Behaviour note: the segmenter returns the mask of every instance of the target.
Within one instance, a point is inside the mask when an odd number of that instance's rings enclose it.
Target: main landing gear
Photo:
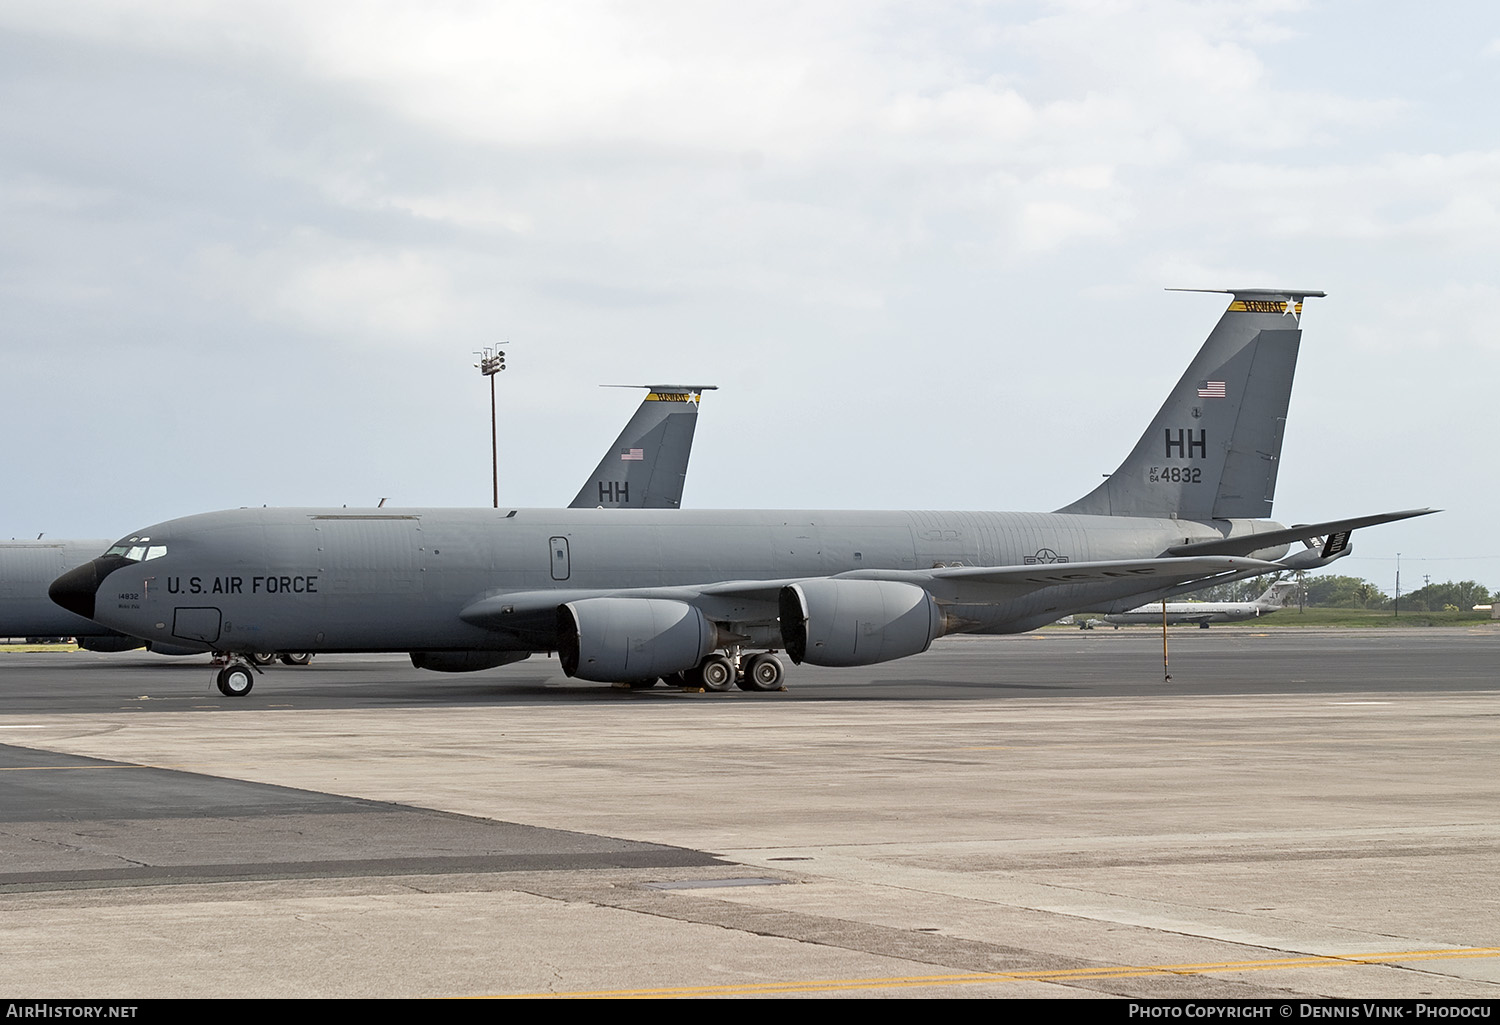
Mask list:
[[[774,691],[784,689],[785,670],[781,659],[773,653],[765,652],[749,656],[741,656],[736,652],[729,654],[715,652],[706,657],[694,669],[662,679],[668,684],[717,692],[725,692],[736,686],[745,691]]]
[[[687,686],[699,688],[709,691],[721,692],[729,690],[736,680],[735,666],[728,656],[717,652],[704,658],[696,667],[686,672]]]
[[[278,661],[287,666],[305,666],[309,664],[313,655],[309,653],[268,653],[253,653],[245,657],[256,666],[264,666],[271,665]]]
[[[755,655],[747,660],[742,660],[742,674],[737,683],[741,689],[755,691],[774,691],[784,689],[785,670],[782,661],[774,654],[767,652]]]

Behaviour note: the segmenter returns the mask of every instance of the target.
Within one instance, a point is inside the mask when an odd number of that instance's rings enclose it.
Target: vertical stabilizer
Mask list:
[[[648,395],[571,504],[569,508],[680,508],[702,391],[717,388],[711,385],[645,385]]]
[[[1191,519],[1266,518],[1271,514],[1277,470],[1301,334],[1300,321],[1303,299],[1325,295],[1322,291],[1296,290],[1220,289],[1233,297],[1224,314],[1126,460],[1103,484],[1059,512]]]
[[[1298,583],[1294,580],[1280,580],[1273,583],[1255,600],[1255,604],[1268,609],[1286,608],[1297,591]]]

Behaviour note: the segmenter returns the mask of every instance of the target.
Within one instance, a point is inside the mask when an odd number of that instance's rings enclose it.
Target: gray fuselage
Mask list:
[[[114,632],[60,607],[47,598],[48,586],[60,575],[97,557],[109,547],[110,540],[40,540],[0,542],[0,637],[56,637],[119,636]]]
[[[1179,520],[1041,513],[938,512],[422,509],[357,512],[344,509],[246,509],[189,516],[133,534],[161,554],[105,569],[95,596],[95,620],[134,636],[232,651],[552,650],[551,619],[557,604],[579,594],[593,596],[655,588],[705,589],[724,582],[816,578],[862,570],[923,570],[938,566],[1036,566],[1065,584],[1005,601],[959,583],[946,584],[940,596],[970,632],[1018,632],[1081,608],[1142,591],[1140,580],[1066,585],[1067,562],[1153,558],[1171,545],[1277,528],[1267,521],[1221,521],[1212,525]],[[485,598],[530,595],[534,615],[515,631],[464,620],[463,612]],[[775,604],[742,599],[709,613],[715,619],[741,624],[775,623]],[[1256,555],[1273,559],[1286,551],[1280,547]]]

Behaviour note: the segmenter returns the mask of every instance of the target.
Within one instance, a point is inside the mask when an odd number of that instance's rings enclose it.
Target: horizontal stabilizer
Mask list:
[[[1252,552],[1325,535],[1332,535],[1324,547],[1334,546],[1334,537],[1343,534],[1342,544],[1324,556],[1337,555],[1348,543],[1348,533],[1357,528],[1391,522],[1441,512],[1437,509],[1415,509],[1312,524],[1302,524],[1283,529],[1173,546],[1164,553],[1169,556],[1234,555],[1246,555]]]

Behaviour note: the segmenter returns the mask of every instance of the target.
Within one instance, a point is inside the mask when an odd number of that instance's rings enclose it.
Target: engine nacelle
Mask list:
[[[946,632],[945,616],[929,592],[914,584],[892,581],[818,579],[784,586],[779,595],[780,627],[784,645],[793,662],[825,666],[850,666],[867,665],[909,656],[926,650],[932,641]]]
[[[529,657],[530,652],[522,651],[412,651],[410,657],[414,667],[431,671],[452,673],[480,671],[524,660]]]
[[[595,682],[627,682],[669,675],[691,669],[718,647],[718,630],[698,608],[683,602],[663,599],[633,598],[590,598],[559,605],[557,615],[558,654],[565,675]]]

